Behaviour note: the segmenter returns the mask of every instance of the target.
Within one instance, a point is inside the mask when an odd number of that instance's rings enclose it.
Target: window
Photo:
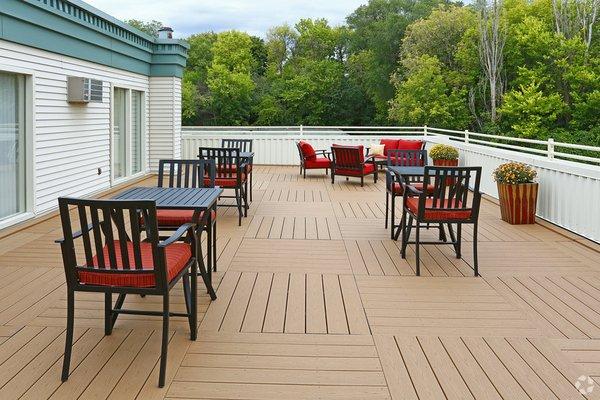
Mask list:
[[[113,138],[112,142],[113,149],[112,156],[113,178],[118,179],[127,177],[143,171],[144,161],[144,93],[140,91],[132,90],[121,88],[114,88],[113,103]]]
[[[143,120],[142,122],[143,114],[143,92],[132,90],[131,95],[132,100],[131,105],[132,118],[131,122],[132,132],[131,136],[132,148],[132,173],[134,174],[142,171],[142,165],[143,159],[142,155],[143,149]]]
[[[26,208],[26,162],[25,158],[26,150],[25,145],[26,141],[25,132],[25,111],[26,107],[25,96],[25,76],[11,73],[0,72],[0,188],[0,220],[24,212]]]

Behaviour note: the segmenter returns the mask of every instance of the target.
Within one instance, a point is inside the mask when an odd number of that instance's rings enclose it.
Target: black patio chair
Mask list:
[[[474,275],[479,277],[478,266],[477,243],[478,220],[481,197],[480,189],[481,167],[435,167],[429,166],[425,168],[424,182],[432,182],[433,190],[429,195],[424,191],[420,191],[408,184],[404,185],[402,228],[402,243],[401,252],[402,258],[406,258],[406,248],[408,244],[415,244],[416,262],[416,276],[420,275],[420,253],[419,249],[421,244],[453,244],[457,258],[461,258],[462,224],[473,224],[473,243]],[[420,230],[422,225],[432,223],[447,224],[452,242],[425,242],[420,240]],[[410,234],[413,227],[416,231],[414,242],[409,242]],[[456,237],[451,224],[457,224]]]
[[[64,238],[57,241],[61,246],[67,289],[67,324],[62,377],[63,382],[68,380],[73,340],[75,301],[75,292],[99,292],[105,295],[104,319],[105,323],[105,334],[110,336],[119,314],[129,314],[162,316],[162,340],[160,364],[159,386],[163,388],[165,381],[169,332],[169,318],[173,316],[188,317],[191,341],[197,338],[197,277],[198,273],[196,229],[193,223],[184,224],[168,239],[160,242],[155,201],[148,200],[94,200],[67,198],[58,198],[59,208]],[[122,308],[127,294],[163,296],[162,311],[134,310]],[[170,312],[170,290],[182,278],[187,313]],[[82,239],[83,246],[75,246],[76,239]],[[113,306],[112,293],[119,294]],[[70,212],[71,207],[77,208],[75,214]],[[180,239],[187,234],[186,240],[182,243]]]
[[[214,160],[201,160],[197,159],[187,160],[170,160],[159,160],[158,180],[157,187],[211,188],[215,186],[216,169]],[[193,222],[200,228],[198,232],[198,239],[201,243],[201,231],[207,231],[207,263],[209,270],[216,271],[217,255],[216,243],[217,237],[217,212],[216,207],[207,216],[202,213],[197,214],[191,210],[179,210],[161,209],[157,210],[157,218],[160,231],[175,231],[183,224]],[[209,177],[206,181],[204,177]]]
[[[247,180],[246,165],[241,157],[239,156],[240,150],[236,148],[221,148],[199,147],[199,159],[212,160],[215,162],[216,176],[214,184],[224,189],[231,189],[235,192],[234,196],[220,196],[224,198],[233,198],[237,201],[235,205],[223,204],[218,205],[222,207],[238,207],[238,223],[241,227],[241,222],[242,216],[246,217],[248,208],[247,185]],[[209,180],[205,175],[205,182]]]
[[[240,150],[240,152],[253,152],[253,139],[222,139],[221,143],[221,147],[226,148],[236,148]],[[246,172],[248,176],[249,186],[249,191],[246,185],[246,192],[249,192],[249,198],[251,203],[253,199],[253,158],[249,158],[251,159],[246,160]]]
[[[386,203],[385,228],[388,229],[388,217],[391,224],[391,239],[395,239],[394,232],[399,225],[395,224],[395,198],[403,195],[403,186],[400,178],[395,176],[389,169],[386,172]],[[387,155],[387,167],[394,166],[426,166],[428,162],[427,154],[427,150],[388,150]],[[422,177],[410,177],[410,182],[417,190],[423,190],[423,186]],[[389,206],[391,196],[391,213]]]

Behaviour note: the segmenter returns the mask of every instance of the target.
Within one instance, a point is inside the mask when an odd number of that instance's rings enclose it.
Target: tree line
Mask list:
[[[343,25],[331,26],[326,19],[302,19],[294,25],[274,26],[261,38],[239,31],[197,33],[186,38],[190,45],[189,57],[182,83],[182,116],[184,125],[424,125],[460,130],[466,129],[502,135],[600,145],[600,43],[596,26],[600,0],[479,0],[470,5],[443,0],[371,0],[350,14]],[[128,22],[153,34],[161,23]]]

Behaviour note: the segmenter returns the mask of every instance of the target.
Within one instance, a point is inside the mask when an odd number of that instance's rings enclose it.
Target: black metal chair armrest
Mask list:
[[[74,232],[72,236],[72,239],[76,239],[82,236],[84,231],[84,230],[81,230]],[[65,240],[65,238],[59,238],[61,239],[56,239],[54,242],[58,244],[62,244]],[[85,231],[89,231],[88,232],[93,229],[93,224],[88,224],[87,229],[86,227]]]
[[[170,237],[165,240],[158,243],[158,247],[160,248],[164,248],[174,243],[180,239],[185,233],[189,231],[193,234],[193,229],[196,225],[192,223],[186,223],[178,228],[176,232],[173,233]]]

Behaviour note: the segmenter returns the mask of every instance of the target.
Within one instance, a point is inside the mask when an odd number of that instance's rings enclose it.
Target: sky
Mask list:
[[[302,18],[326,18],[332,26],[342,24],[347,16],[367,0],[243,0],[84,0],[89,4],[121,20],[134,19],[147,21],[154,20],[160,21],[165,25],[173,28],[176,37],[185,37],[193,33],[209,31],[220,31],[234,29],[244,31],[250,34],[263,37],[270,27],[287,23],[292,25]]]

